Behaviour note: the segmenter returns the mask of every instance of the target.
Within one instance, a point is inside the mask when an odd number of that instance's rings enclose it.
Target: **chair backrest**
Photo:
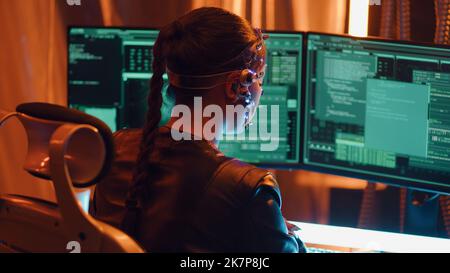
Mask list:
[[[0,127],[5,120],[13,116],[18,118],[26,130],[28,142],[28,151],[24,165],[24,169],[34,176],[52,181],[56,194],[57,204],[30,197],[14,195],[0,195],[0,251],[11,252],[143,252],[142,248],[132,239],[121,231],[107,224],[97,220],[88,214],[87,202],[90,191],[88,187],[98,183],[110,169],[114,153],[112,135],[110,130],[102,121],[79,111],[47,103],[30,103],[19,105],[15,112],[0,111]]]

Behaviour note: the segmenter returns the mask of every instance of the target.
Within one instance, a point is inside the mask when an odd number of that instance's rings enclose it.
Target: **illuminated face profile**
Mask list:
[[[242,105],[243,105],[243,111],[238,111],[240,107],[235,107],[236,111],[236,120],[231,123],[232,124],[228,123],[226,128],[225,133],[232,134],[239,134],[243,132],[252,122],[259,105],[261,96],[263,95],[263,85],[262,87],[265,73],[266,65],[264,62],[255,72],[256,76],[249,86],[245,88],[247,88],[247,96],[244,96],[243,100],[245,100]],[[229,116],[227,114],[227,119]]]

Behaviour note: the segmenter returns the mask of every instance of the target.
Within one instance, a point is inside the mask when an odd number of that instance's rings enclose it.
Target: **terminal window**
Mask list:
[[[361,40],[338,36],[310,34],[308,38],[307,52],[306,91],[306,106],[304,156],[304,163],[339,170],[344,170],[366,174],[410,180],[415,182],[435,184],[445,187],[449,187],[450,169],[450,50],[436,47],[427,47],[371,40]]]
[[[103,28],[71,28],[69,32],[69,62],[68,66],[69,74],[68,99],[70,106],[102,119],[113,131],[125,128],[138,128],[143,125],[147,108],[147,96],[149,88],[149,80],[152,74],[151,66],[153,45],[159,32],[152,30]]]

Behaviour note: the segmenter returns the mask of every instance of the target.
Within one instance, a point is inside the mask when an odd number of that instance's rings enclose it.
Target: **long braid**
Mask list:
[[[164,83],[163,78],[166,68],[166,64],[163,49],[163,32],[162,30],[157,39],[153,48],[153,54],[154,58],[152,63],[153,75],[150,82],[150,91],[147,100],[148,108],[146,116],[146,122],[143,128],[139,152],[133,174],[132,181],[128,194],[126,204],[127,209],[121,228],[130,235],[137,236],[137,221],[139,217],[141,206],[139,201],[149,196],[147,184],[150,179],[151,167],[149,163],[149,158],[155,142],[158,131],[158,126],[161,120],[161,108],[163,101],[162,94],[162,90]]]

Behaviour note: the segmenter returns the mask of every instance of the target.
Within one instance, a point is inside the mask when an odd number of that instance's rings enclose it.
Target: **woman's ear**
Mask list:
[[[227,101],[229,101],[233,103],[235,103],[238,101],[239,95],[238,97],[239,88],[238,83],[235,81],[231,82],[227,82],[226,84],[225,93]]]
[[[240,91],[240,82],[239,82],[241,74],[241,71],[235,71],[229,75],[227,79],[226,88],[225,93],[227,101],[228,99],[231,103],[235,103],[239,101],[241,89]]]

